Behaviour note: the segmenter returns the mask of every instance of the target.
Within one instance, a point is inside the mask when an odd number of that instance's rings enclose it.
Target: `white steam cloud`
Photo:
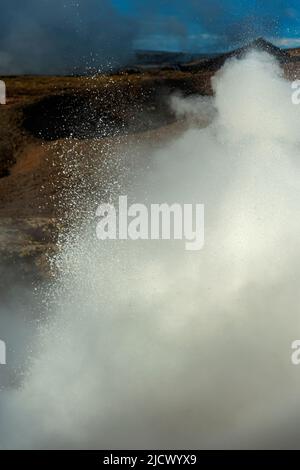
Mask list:
[[[30,369],[19,390],[2,392],[1,443],[4,448],[136,448],[299,447],[297,436],[300,420],[297,401],[300,389],[300,369],[290,364],[291,342],[300,335],[299,305],[300,239],[299,201],[300,197],[300,108],[291,104],[291,89],[274,59],[263,53],[252,53],[242,60],[232,59],[215,77],[212,121],[204,130],[194,125],[173,143],[151,156],[151,168],[144,184],[147,201],[196,202],[205,203],[205,246],[201,252],[186,252],[180,242],[99,242],[94,235],[95,224],[91,231],[83,229],[70,236],[57,260],[60,276],[50,300],[48,325],[42,330]],[[173,104],[179,114],[186,114],[193,103],[176,98]],[[139,203],[143,192],[136,190],[134,196]]]

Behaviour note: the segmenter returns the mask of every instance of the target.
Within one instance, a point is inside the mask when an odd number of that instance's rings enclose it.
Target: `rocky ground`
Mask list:
[[[174,92],[180,92],[185,95],[194,94],[208,95],[212,93],[211,78],[218,67],[206,66],[201,61],[201,66],[173,70],[129,71],[112,75],[104,75],[92,77],[4,77],[7,88],[7,105],[0,105],[0,256],[3,262],[21,262],[25,272],[33,266],[40,272],[47,272],[47,254],[54,250],[58,229],[67,224],[68,205],[73,203],[68,199],[69,189],[78,187],[80,192],[90,191],[91,187],[85,188],[85,181],[91,181],[95,172],[105,184],[111,179],[119,177],[124,168],[119,167],[112,161],[126,149],[127,156],[132,152],[132,159],[125,160],[130,165],[140,164],[149,149],[159,145],[178,134],[184,128],[184,123],[177,122],[168,105],[168,97]],[[287,77],[294,79],[300,76],[298,61],[283,63]]]
[[[167,103],[170,93],[180,90],[185,93],[211,93],[209,76],[197,76],[193,74],[169,71],[155,73],[107,75],[94,78],[72,77],[10,77],[5,79],[7,87],[7,104],[0,106],[0,255],[3,261],[19,259],[27,271],[28,266],[45,267],[45,255],[54,249],[59,225],[64,224],[63,217],[68,210],[68,189],[78,186],[84,193],[83,181],[97,172],[105,182],[114,177],[112,169],[117,166],[108,162],[126,149],[127,154],[133,149],[133,153],[141,158],[147,147],[158,145],[178,132],[182,124],[176,123]]]

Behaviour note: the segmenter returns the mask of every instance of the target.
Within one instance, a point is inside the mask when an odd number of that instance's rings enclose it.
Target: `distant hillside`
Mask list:
[[[237,49],[224,53],[197,53],[175,52],[164,51],[142,50],[135,51],[135,58],[129,67],[124,70],[133,73],[137,73],[152,69],[167,70],[180,70],[186,72],[195,72],[203,70],[217,71],[223,65],[228,58],[233,57],[241,57],[251,50],[254,49],[267,52],[276,57],[282,63],[286,63],[300,59],[300,48],[285,50],[278,47],[263,38],[259,38]]]
[[[258,38],[258,39],[240,48],[234,50],[227,53],[221,54],[216,57],[209,58],[206,60],[195,61],[185,64],[181,64],[180,69],[183,71],[196,72],[204,69],[216,71],[224,64],[226,60],[232,57],[241,57],[251,50],[255,50],[264,51],[276,57],[280,62],[285,63],[290,60],[290,56],[288,52],[279,48],[275,46],[271,43],[262,38]]]
[[[179,52],[161,51],[141,50],[135,51],[136,63],[140,65],[147,65],[167,63],[178,63],[189,62],[195,60],[205,59],[213,57],[219,55],[218,53],[212,54],[195,53]]]
[[[190,63],[194,61],[200,61],[209,59],[218,56],[219,53],[210,54],[202,53],[175,52],[165,51],[141,50],[136,50],[131,64],[121,70],[124,71],[134,73],[143,72],[149,70],[180,70],[180,65]]]

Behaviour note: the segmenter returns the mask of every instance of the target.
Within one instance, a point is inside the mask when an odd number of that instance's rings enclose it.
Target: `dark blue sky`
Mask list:
[[[123,14],[136,20],[139,29],[135,43],[137,47],[146,48],[176,50],[180,49],[189,50],[216,50],[233,47],[238,43],[259,36],[263,36],[284,47],[295,47],[300,46],[300,0],[148,0],[112,0],[113,5]]]
[[[77,72],[81,73],[87,70],[103,70],[129,62],[135,48],[178,51],[211,52],[227,50],[259,36],[263,36],[279,46],[292,47],[300,46],[300,0],[9,0],[2,5],[0,19],[0,74],[36,73],[45,74],[63,74]]]

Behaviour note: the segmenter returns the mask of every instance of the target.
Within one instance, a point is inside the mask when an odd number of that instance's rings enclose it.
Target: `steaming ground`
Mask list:
[[[300,196],[300,108],[291,104],[291,85],[284,80],[277,64],[266,54],[252,53],[244,59],[229,61],[214,79],[215,99],[202,105],[213,121],[203,130],[194,125],[179,138],[149,158],[150,168],[131,192],[131,199],[138,202],[196,202],[205,204],[205,246],[201,252],[186,252],[182,242],[99,242],[95,236],[95,219],[73,230],[62,244],[59,256],[54,261],[59,273],[57,282],[43,297],[48,311],[47,322],[40,330],[29,369],[19,389],[2,391],[0,434],[2,448],[230,448],[299,447],[300,417],[298,403],[300,388],[300,369],[291,364],[291,342],[300,336],[299,306],[300,240],[299,200]],[[177,98],[172,102],[178,113],[195,115],[192,102]],[[197,99],[197,108],[201,114],[201,103]],[[96,202],[91,196],[91,211]]]

